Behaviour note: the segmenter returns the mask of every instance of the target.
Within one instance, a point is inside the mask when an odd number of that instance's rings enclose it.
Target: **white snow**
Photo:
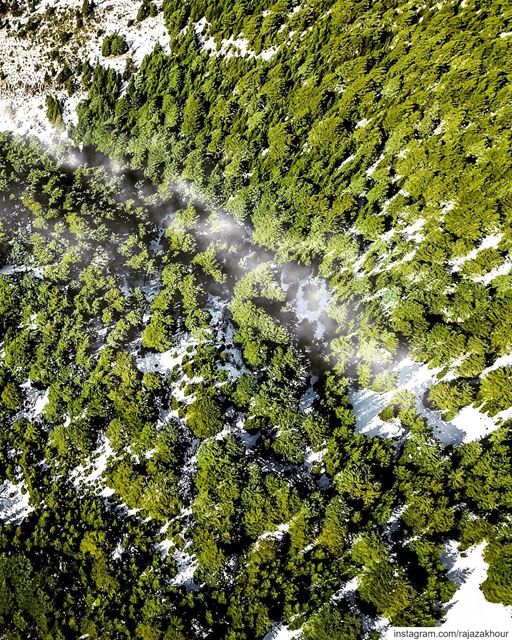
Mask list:
[[[341,600],[348,600],[353,599],[357,590],[359,586],[359,578],[360,577],[356,576],[342,585],[338,591],[334,593],[331,597],[331,602],[337,602]]]
[[[40,415],[41,415],[49,400],[49,389],[42,391],[33,386],[32,382],[30,379],[20,385],[24,392],[24,400],[25,398],[23,414],[28,420],[34,420]]]
[[[419,399],[428,387],[436,381],[435,376],[439,369],[430,370],[426,364],[420,364],[408,358],[403,358],[391,371],[398,373],[398,383],[396,389],[383,393],[367,389],[350,393],[350,400],[353,405],[356,417],[356,432],[371,435],[383,435],[387,438],[386,433],[396,434],[397,427],[390,427],[377,416],[392,400],[399,391],[409,391]]]
[[[413,223],[402,229],[402,232],[406,239],[418,243],[423,239],[423,234],[419,233],[424,226],[427,220],[420,218]]]
[[[304,394],[300,401],[299,406],[300,410],[305,413],[310,413],[312,410],[312,406],[315,401],[319,398],[319,396],[314,387],[319,380],[318,376],[312,376],[311,378],[310,385]]]
[[[488,602],[480,588],[481,584],[485,581],[488,567],[483,557],[486,541],[471,548],[461,555],[455,541],[450,541],[442,560],[449,570],[448,575],[459,587],[457,591],[448,605],[449,609],[446,616],[446,621],[441,628],[446,629],[460,629],[471,630],[491,628],[495,630],[512,630],[512,607],[496,603]]]
[[[356,418],[356,432],[372,436],[391,438],[401,435],[402,429],[398,421],[384,422],[379,417],[380,412],[391,403],[395,395],[400,391],[410,391],[416,399],[416,411],[427,420],[432,428],[434,436],[444,445],[465,443],[483,438],[500,426],[502,422],[512,417],[512,408],[500,412],[492,417],[469,405],[465,407],[450,421],[444,420],[440,411],[432,410],[424,406],[422,399],[428,388],[439,381],[436,375],[441,368],[429,369],[428,365],[415,362],[409,358],[405,358],[390,370],[398,373],[398,383],[396,388],[388,392],[378,392],[368,389],[353,391],[349,394]]]
[[[381,153],[379,157],[375,162],[375,163],[368,168],[366,172],[367,177],[371,177],[377,168],[384,158],[385,157],[383,153]]]
[[[274,530],[265,532],[259,536],[254,544],[254,548],[256,549],[262,541],[267,540],[281,540],[284,536],[289,530],[289,523],[282,523]]]
[[[172,581],[172,584],[177,585],[183,585],[190,591],[198,588],[194,581],[194,577],[198,564],[198,560],[189,554],[184,550],[177,550],[173,553],[173,557],[177,565],[178,572]]]
[[[34,405],[33,412],[33,417],[37,417],[43,412],[49,401],[49,389],[46,389],[43,394],[39,394]]]
[[[223,361],[218,368],[227,372],[230,381],[235,380],[244,374],[249,372],[244,362],[242,350],[235,343],[235,338],[236,330],[228,315],[224,313],[227,307],[226,301],[220,297],[209,294],[207,303],[205,308],[209,312],[211,317],[210,326],[212,336],[218,347],[223,349]]]
[[[470,404],[461,410],[449,423],[463,433],[462,442],[468,442],[481,439],[488,435],[495,430],[504,422],[512,417],[512,407],[502,411],[491,417],[487,414],[481,412]]]
[[[46,107],[42,98],[35,96],[34,97],[14,98],[0,97],[0,131],[4,132],[8,132],[22,136],[26,135],[31,136],[35,136],[45,143],[50,144],[55,137],[55,131],[46,116]]]
[[[109,487],[103,486],[101,482],[109,460],[114,456],[114,452],[107,437],[104,437],[103,441],[93,454],[90,460],[83,465],[80,465],[71,471],[70,477],[73,481],[73,485],[77,488],[84,486],[96,484],[102,487],[99,495],[105,497],[109,497],[114,494],[114,490]]]
[[[151,53],[157,44],[161,46],[165,53],[170,54],[169,36],[165,25],[163,12],[159,11],[156,16],[147,18],[138,23],[136,19],[139,5],[131,0],[100,0],[94,12],[95,27],[103,29],[106,35],[118,33],[125,37],[128,47],[128,51],[120,56],[104,58],[101,53],[102,38],[98,38],[95,32],[86,32],[88,40],[85,46],[89,56],[89,62],[93,65],[99,62],[104,66],[112,68],[121,73],[124,71],[127,58],[131,58],[135,66],[140,66],[145,56]],[[127,24],[132,21],[131,27]]]
[[[215,440],[222,440],[231,435],[238,435],[241,441],[244,445],[247,451],[253,448],[260,436],[261,435],[259,431],[254,434],[252,434],[245,430],[245,417],[240,413],[237,418],[233,427],[231,422],[226,423],[221,431],[215,435]]]
[[[277,52],[279,47],[275,46],[264,50],[262,50],[260,54],[255,56],[255,57],[263,60],[266,61],[270,60]]]
[[[473,277],[474,281],[485,285],[489,285],[492,281],[498,277],[508,275],[512,270],[512,260],[507,260],[499,266],[493,269],[489,272],[483,275]]]
[[[452,270],[455,271],[459,271],[461,266],[467,261],[475,259],[481,251],[490,248],[496,248],[501,242],[503,235],[501,232],[496,234],[492,234],[483,238],[479,245],[463,256],[451,260]]]
[[[170,550],[174,545],[173,541],[169,539],[165,539],[157,544],[158,549],[164,558],[165,557],[167,556]]]
[[[267,61],[273,57],[278,51],[278,47],[272,47],[262,51],[258,54],[250,48],[250,44],[248,40],[240,36],[235,38],[232,34],[228,39],[224,38],[221,43],[219,48],[213,36],[206,37],[206,33],[210,27],[210,23],[204,17],[194,24],[194,29],[198,38],[202,50],[207,52],[212,56],[223,57],[227,59],[236,57],[261,59]]]
[[[138,369],[143,373],[152,372],[157,372],[165,374],[172,372],[175,367],[182,364],[185,357],[193,354],[193,350],[190,350],[190,347],[194,347],[198,342],[191,336],[185,336],[180,342],[178,346],[161,353],[153,352],[148,353],[143,356],[137,358],[136,364]]]
[[[395,437],[402,433],[402,429],[398,422],[385,422],[378,418],[383,409],[388,406],[399,391],[410,391],[416,398],[416,408],[418,412],[428,418],[434,413],[425,408],[422,403],[421,399],[426,389],[436,381],[435,376],[439,369],[430,370],[426,364],[420,364],[408,358],[404,358],[392,370],[398,374],[398,383],[396,389],[385,393],[377,392],[368,389],[353,391],[348,395],[353,406],[356,419],[356,432],[372,436],[378,436],[386,438]],[[436,434],[441,440],[444,435],[442,431]]]
[[[351,392],[349,396],[356,419],[356,432],[371,436],[377,436],[385,438],[391,438],[399,436],[402,432],[400,424],[396,421],[385,422],[379,418],[379,414],[390,402],[393,394],[380,394],[371,390],[364,389]]]
[[[314,451],[310,448],[308,448],[305,457],[304,462],[304,466],[310,474],[315,464],[321,464],[329,449],[325,448],[319,451]],[[325,467],[322,465],[320,469],[322,473],[325,471]]]
[[[400,435],[401,429],[397,422],[385,423],[379,418],[379,413],[391,402],[398,391],[408,391],[414,394],[416,401],[416,409],[428,422],[432,428],[434,436],[443,444],[461,444],[481,439],[496,429],[506,420],[512,417],[512,408],[500,412],[492,417],[469,405],[465,407],[449,421],[444,420],[440,411],[431,410],[424,406],[422,400],[424,394],[431,385],[439,381],[436,377],[441,368],[432,369],[406,358],[393,368],[398,374],[398,384],[395,390],[385,393],[380,393],[369,390],[354,391],[350,395],[356,417],[356,431],[374,436],[393,437]]]
[[[497,358],[493,364],[482,371],[481,376],[486,376],[491,372],[499,368],[510,366],[512,366],[512,353],[504,355]]]
[[[337,169],[337,171],[341,170],[341,169],[355,158],[355,154],[351,154],[341,162]]]
[[[37,10],[37,30],[29,39],[16,38],[15,31],[27,21],[28,12],[20,18],[10,18],[10,22],[0,30],[0,78],[0,125],[0,131],[7,131],[20,135],[34,136],[50,147],[54,142],[68,138],[65,129],[57,131],[46,116],[46,99],[49,94],[55,96],[61,104],[64,124],[68,126],[77,124],[76,106],[87,95],[80,91],[71,96],[54,82],[61,68],[48,53],[58,45],[59,52],[70,68],[78,68],[85,50],[88,54],[88,60],[93,66],[98,63],[122,73],[129,56],[137,67],[158,43],[166,53],[170,53],[169,37],[164,22],[163,11],[159,11],[156,16],[137,22],[136,17],[139,5],[131,0],[98,0],[92,13],[81,29],[75,31],[72,27],[72,18],[66,12],[82,4],[76,0],[43,0]],[[119,33],[125,36],[129,50],[121,56],[105,58],[101,55],[102,37],[98,37],[98,31],[106,34]],[[58,19],[70,21],[69,40],[63,45],[59,40],[55,23]],[[58,15],[45,15],[46,9],[53,7]]]
[[[433,135],[439,135],[443,132],[444,124],[445,126],[445,122],[443,119],[436,128],[433,133]]]
[[[81,4],[79,0],[41,0],[35,12],[35,13],[40,14],[44,13],[48,8],[61,9],[70,8],[74,7],[78,8]]]
[[[19,39],[0,28],[0,124],[0,131],[15,133],[19,135],[35,135],[45,143],[49,143],[57,136],[53,127],[47,119],[45,102],[47,94],[56,92],[53,80],[49,80],[45,75],[45,70],[41,62],[44,58],[44,52],[37,42]],[[50,73],[54,78],[56,74],[49,68]]]
[[[33,507],[29,503],[30,495],[24,482],[23,481],[16,484],[6,480],[0,486],[0,521],[11,524],[16,523],[20,523],[29,513],[33,511]]]
[[[445,214],[454,209],[456,205],[456,203],[452,201],[442,202],[441,214]]]
[[[18,273],[25,273],[29,272],[33,274],[36,278],[43,279],[43,274],[40,268],[23,265],[8,265],[0,268],[0,276],[11,275]],[[1,128],[1,119],[0,121],[0,130]]]
[[[272,625],[272,629],[266,634],[263,640],[292,640],[300,637],[302,631],[301,629],[290,631],[289,627],[283,624],[276,624],[276,623]]]
[[[366,127],[371,121],[371,119],[363,118],[356,123],[356,127],[355,128],[357,129]]]

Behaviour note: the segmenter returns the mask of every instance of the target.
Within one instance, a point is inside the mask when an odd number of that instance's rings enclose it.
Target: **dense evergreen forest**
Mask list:
[[[44,62],[57,71],[45,80],[44,111],[60,139],[50,147],[28,137],[0,133],[0,633],[6,639],[263,640],[280,629],[303,640],[377,640],[386,626],[434,626],[445,620],[457,589],[444,557],[451,541],[462,552],[484,541],[488,573],[481,590],[488,601],[512,606],[512,261],[511,4],[505,1],[426,2],[353,0],[138,1],[127,31],[122,23],[98,27],[104,1],[62,4],[0,0],[0,26],[23,43],[51,43]],[[150,33],[159,20],[165,25],[169,48],[159,43],[137,62],[133,33]],[[97,58],[88,54],[92,36]]]

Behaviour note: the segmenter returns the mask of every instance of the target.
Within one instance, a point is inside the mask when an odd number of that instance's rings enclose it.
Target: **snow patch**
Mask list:
[[[83,465],[80,465],[71,471],[70,477],[74,485],[77,489],[82,486],[94,485],[100,483],[106,470],[109,460],[114,457],[114,452],[107,437],[105,436],[102,443],[93,454],[90,460]],[[103,487],[98,494],[104,497],[109,497],[114,494],[114,490],[109,487]]]
[[[250,44],[248,40],[240,36],[236,38],[232,35],[228,38],[224,38],[218,48],[214,36],[207,37],[206,33],[211,24],[204,17],[194,24],[194,29],[199,41],[202,50],[207,52],[212,56],[223,57],[227,59],[235,57],[261,59],[268,62],[278,51],[279,47],[271,47],[258,54],[250,48]]]
[[[383,153],[381,153],[379,157],[374,164],[369,167],[366,172],[366,177],[371,177],[376,170],[378,166],[382,161],[385,157]]]
[[[272,629],[266,634],[263,640],[292,640],[296,638],[299,638],[302,632],[302,629],[294,630],[290,630],[289,627],[281,623],[277,624],[276,623],[272,625]]]
[[[464,434],[462,440],[465,443],[481,439],[485,437],[494,431],[505,421],[512,418],[512,407],[502,411],[493,416],[480,412],[478,408],[468,405],[462,409],[449,423]]]
[[[371,121],[371,119],[363,118],[357,122],[355,128],[357,129],[366,127]]]
[[[315,331],[314,338],[319,341],[324,335],[326,331],[326,327],[321,319],[332,299],[332,294],[329,289],[325,280],[311,276],[307,278],[300,280],[298,290],[295,298],[290,304],[299,321],[307,321],[315,326]]]
[[[351,162],[355,157],[355,154],[351,154],[341,162],[337,169],[337,171],[341,170],[344,166]]]
[[[488,285],[495,279],[501,276],[509,275],[512,270],[512,260],[507,260],[499,266],[493,269],[489,272],[483,275],[473,277],[473,281],[486,285]]]
[[[8,265],[0,268],[0,276],[6,276],[13,275],[19,273],[32,273],[36,278],[43,279],[43,274],[40,268],[23,265]],[[1,126],[1,117],[0,119],[0,128]]]
[[[30,496],[26,485],[23,481],[16,484],[6,480],[0,486],[0,521],[9,524],[19,524],[33,511],[33,507],[29,504]]]
[[[512,366],[512,353],[504,355],[497,358],[493,364],[482,371],[481,375],[482,377],[487,375],[491,372],[495,370],[503,367]]]
[[[501,630],[510,630],[512,626],[512,607],[487,601],[480,587],[487,577],[487,571],[488,567],[483,557],[483,553],[486,546],[485,541],[461,554],[455,541],[450,541],[447,545],[446,550],[442,557],[442,561],[448,569],[448,577],[454,581],[459,587],[449,604],[445,622],[441,627],[448,629],[456,628],[461,629],[484,629],[491,626],[494,631]]]
[[[427,420],[432,429],[434,435],[443,445],[455,445],[481,439],[496,429],[506,420],[512,418],[512,407],[492,416],[486,415],[471,405],[465,406],[451,421],[444,421],[441,412],[427,408],[421,400],[430,386],[439,381],[436,375],[440,372],[441,368],[429,369],[427,364],[420,364],[407,357],[390,370],[398,373],[398,383],[396,388],[388,392],[378,392],[368,389],[351,391],[349,395],[356,419],[356,432],[371,436],[390,438],[401,436],[403,430],[396,419],[386,423],[378,416],[392,401],[397,393],[403,391],[411,392],[416,400],[416,412]]]
[[[258,537],[253,548],[257,549],[259,545],[262,541],[273,540],[280,541],[289,530],[289,523],[282,523],[274,530],[265,532]]]
[[[482,239],[479,245],[473,249],[467,254],[464,256],[456,258],[451,260],[450,263],[454,272],[459,271],[462,265],[467,261],[476,259],[479,253],[484,250],[490,248],[496,248],[500,243],[503,236],[501,232],[496,234],[492,234]]]
[[[34,405],[33,412],[32,414],[34,418],[38,416],[43,412],[49,401],[49,389],[46,389],[43,393],[38,395]]]
[[[419,233],[424,226],[426,222],[424,218],[419,218],[412,224],[402,229],[402,233],[408,241],[413,241],[417,243],[421,242],[423,238],[423,234]]]
[[[198,564],[198,559],[189,554],[184,550],[178,550],[173,553],[173,557],[176,562],[178,572],[172,581],[172,584],[185,586],[190,591],[197,590],[198,586],[194,581],[194,577]]]
[[[161,353],[154,352],[148,353],[143,356],[138,357],[136,363],[137,368],[143,373],[154,372],[165,374],[172,372],[175,367],[181,365],[185,357],[193,354],[191,347],[195,346],[198,342],[193,338],[187,335],[180,343],[177,348],[173,348]]]

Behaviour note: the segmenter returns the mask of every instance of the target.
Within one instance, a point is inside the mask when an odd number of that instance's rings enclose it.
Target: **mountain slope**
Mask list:
[[[483,552],[490,568],[482,589],[488,601],[512,605],[510,571],[512,362],[509,86],[510,8],[507,3],[313,2],[132,2],[1,3],[2,127],[38,135],[48,150],[9,136],[0,137],[2,366],[0,370],[2,498],[7,502],[1,544],[1,628],[6,637],[274,638],[282,634],[309,639],[378,637],[385,625],[439,625],[457,598],[448,551],[471,549],[471,559]]]

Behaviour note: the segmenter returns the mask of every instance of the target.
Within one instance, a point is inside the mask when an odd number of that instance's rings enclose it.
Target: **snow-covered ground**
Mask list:
[[[178,550],[173,553],[173,557],[176,562],[178,572],[172,581],[173,584],[178,585],[183,585],[190,591],[197,590],[197,585],[194,581],[194,577],[198,564],[198,560],[193,556],[187,553],[186,550]]]
[[[38,16],[37,29],[24,38],[16,35],[19,28],[25,25],[30,14],[28,7],[21,18],[12,18],[0,31],[0,130],[35,137],[48,146],[67,137],[66,129],[57,130],[49,121],[46,114],[46,97],[51,95],[57,98],[61,105],[65,127],[77,124],[76,107],[86,97],[86,93],[80,90],[71,95],[55,82],[61,67],[49,54],[52,49],[58,48],[60,54],[71,69],[80,69],[82,62],[86,60],[93,66],[99,63],[122,73],[129,57],[136,67],[141,64],[145,56],[152,52],[158,43],[166,53],[170,53],[169,37],[165,25],[160,1],[155,3],[159,8],[157,15],[137,23],[136,18],[139,5],[131,0],[97,0],[93,11],[80,28],[75,29],[74,16],[79,12],[82,3],[77,0],[43,0],[34,11]],[[98,33],[110,34],[119,33],[125,37],[129,50],[123,55],[105,58],[101,52],[103,37],[98,37]],[[59,38],[61,30],[66,30],[69,37],[64,44]],[[50,8],[53,13],[46,13]]]
[[[493,364],[482,371],[481,376],[486,376],[491,372],[499,368],[510,366],[512,366],[512,352],[501,356],[497,358]]]
[[[486,286],[492,283],[496,278],[509,275],[512,270],[512,260],[507,258],[502,264],[488,272],[482,275],[474,276],[473,279],[476,282],[486,285]]]
[[[458,271],[465,262],[476,259],[481,251],[491,248],[496,248],[501,242],[503,235],[502,233],[497,233],[485,237],[480,243],[480,244],[467,254],[451,261],[453,271]]]
[[[292,308],[300,321],[306,321],[315,325],[314,339],[319,340],[325,335],[326,327],[322,320],[322,315],[327,311],[332,298],[332,294],[329,289],[325,280],[317,278],[311,277],[300,282],[295,300],[291,304]]]
[[[267,540],[279,540],[283,538],[285,534],[289,531],[289,523],[282,523],[276,529],[271,531],[267,531],[259,536],[255,543],[255,548],[258,547],[261,542]]]
[[[194,338],[186,335],[176,348],[172,348],[162,353],[154,352],[149,352],[137,358],[137,367],[142,373],[155,372],[165,375],[173,371],[175,367],[181,365],[185,357],[194,355],[197,342]]]
[[[440,411],[431,410],[423,404],[423,397],[426,391],[439,380],[436,376],[441,369],[429,369],[428,365],[416,362],[406,357],[390,370],[398,374],[398,382],[396,388],[388,392],[378,392],[368,389],[353,391],[349,394],[356,418],[356,431],[367,435],[387,438],[401,436],[402,429],[398,421],[383,422],[379,415],[393,400],[397,393],[407,391],[414,395],[417,412],[426,419],[432,428],[434,436],[444,445],[455,445],[481,439],[496,429],[504,421],[512,417],[512,409],[505,410],[492,417],[469,405],[465,407],[450,421],[444,420]]]
[[[78,489],[83,486],[92,485],[97,486],[100,490],[98,494],[108,498],[114,494],[114,490],[106,485],[103,477],[110,459],[114,456],[114,452],[110,444],[109,439],[105,437],[100,445],[93,454],[90,460],[83,465],[80,465],[73,470],[70,475],[74,485]]]
[[[265,636],[263,640],[293,640],[299,638],[302,632],[301,628],[297,630],[292,630],[287,626],[283,624],[277,624],[277,623],[272,626],[272,628]]]
[[[246,38],[239,36],[235,38],[234,35],[222,40],[220,46],[217,45],[215,39],[211,36],[207,36],[209,25],[205,16],[194,25],[194,29],[203,50],[208,52],[212,56],[223,57],[227,59],[234,57],[251,58],[261,59],[267,61],[271,59],[278,51],[278,47],[273,47],[262,51],[258,54],[250,48],[249,42]]]
[[[445,623],[441,625],[443,629],[464,629],[476,630],[480,629],[505,630],[512,631],[512,607],[487,601],[480,587],[487,577],[487,565],[483,557],[483,552],[487,543],[484,542],[467,550],[464,554],[459,553],[456,542],[452,541],[447,545],[446,551],[442,559],[444,564],[449,570],[448,575],[459,588],[448,605],[448,610]]]
[[[35,136],[45,143],[49,143],[57,135],[46,115],[45,97],[55,90],[54,84],[55,70],[50,62],[46,70],[41,63],[45,56],[43,48],[33,40],[22,40],[0,29],[0,79],[0,103],[0,130],[25,135],[31,135]]]
[[[29,503],[30,496],[26,486],[23,482],[15,484],[6,479],[0,486],[0,521],[11,524],[20,522],[34,509]]]
[[[36,277],[40,279],[44,278],[42,270],[40,268],[27,266],[28,265],[8,265],[0,268],[0,276],[7,276],[16,274],[21,273],[32,273]]]
[[[43,412],[49,401],[49,389],[44,390],[40,390],[34,387],[31,380],[28,380],[19,386],[24,391],[24,402],[22,414],[27,420],[32,421],[41,416],[42,416]]]

